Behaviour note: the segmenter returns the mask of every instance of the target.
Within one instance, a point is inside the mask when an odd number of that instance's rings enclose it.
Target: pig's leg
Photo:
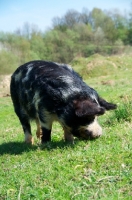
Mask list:
[[[42,133],[41,142],[43,143],[51,141],[51,129],[48,129],[44,127],[42,127]]]
[[[42,131],[40,123],[38,118],[36,118],[36,122],[37,128],[36,135],[39,140],[42,136]]]
[[[15,109],[15,111],[20,121],[23,128],[24,133],[25,137],[25,142],[28,143],[33,144],[34,142],[31,131],[30,120],[29,116],[27,114],[24,109],[23,109],[21,105],[20,106],[16,105],[14,105]]]
[[[43,143],[51,141],[51,137],[52,121],[52,115],[47,111],[43,109],[40,109],[39,112],[39,120],[42,132],[41,141]]]
[[[74,142],[74,138],[72,134],[71,134],[69,129],[67,127],[63,127],[64,133],[64,138],[66,142],[69,142],[73,144]]]

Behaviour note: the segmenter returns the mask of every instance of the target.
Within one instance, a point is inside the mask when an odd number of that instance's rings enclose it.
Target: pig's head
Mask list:
[[[104,114],[106,110],[109,110],[116,109],[116,105],[108,102],[101,98],[98,98],[98,101],[94,101],[90,99],[80,100],[74,100],[73,102],[75,115],[74,124],[72,131],[73,136],[77,137],[81,139],[86,139],[86,140],[90,139],[94,139],[100,137],[102,134],[102,129],[97,120],[97,117]]]

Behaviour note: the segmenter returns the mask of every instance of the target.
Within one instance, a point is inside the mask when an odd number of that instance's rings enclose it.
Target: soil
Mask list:
[[[11,75],[0,75],[0,97],[5,97],[10,96],[10,83]]]

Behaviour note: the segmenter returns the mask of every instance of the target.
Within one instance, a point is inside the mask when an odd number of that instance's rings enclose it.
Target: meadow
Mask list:
[[[19,121],[14,112],[10,96],[0,98],[0,183],[0,200],[84,200],[97,199],[104,200],[132,200],[132,65],[131,67],[132,59],[131,55],[104,57],[99,55],[95,55],[88,58],[77,58],[71,63],[74,69],[80,73],[88,85],[97,90],[102,97],[118,105],[117,110],[108,112],[103,116],[99,117],[99,121],[103,129],[103,134],[99,139],[92,141],[81,141],[75,138],[75,144],[73,145],[66,143],[63,139],[63,133],[62,129],[58,123],[54,123],[52,134],[52,141],[42,146],[35,136],[36,127],[34,123],[32,123],[32,130],[35,141],[34,145],[28,145],[23,142],[24,138],[23,132]]]

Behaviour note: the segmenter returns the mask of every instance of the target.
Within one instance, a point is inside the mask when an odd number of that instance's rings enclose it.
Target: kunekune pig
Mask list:
[[[22,65],[14,72],[11,78],[10,90],[13,103],[15,111],[22,125],[25,136],[25,142],[29,143],[33,143],[33,139],[31,131],[30,121],[35,119],[37,126],[37,137],[41,138],[41,142],[43,143],[51,141],[51,133],[52,125],[53,121],[58,121],[62,125],[64,132],[64,139],[67,141],[73,142],[73,138],[76,137],[87,140],[96,138],[100,137],[102,133],[102,129],[97,120],[97,116],[102,115],[108,110],[116,109],[116,105],[112,103],[109,103],[98,95],[98,93],[92,88],[87,85],[82,79],[79,74],[74,71],[69,65],[52,62],[39,60],[35,61],[32,61]]]

